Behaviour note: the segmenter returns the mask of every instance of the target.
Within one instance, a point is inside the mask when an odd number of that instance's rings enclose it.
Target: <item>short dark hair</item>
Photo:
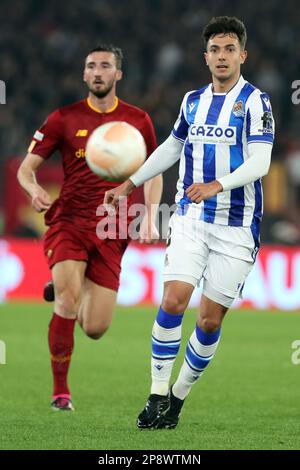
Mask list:
[[[235,17],[223,16],[213,17],[208,24],[204,27],[202,35],[204,42],[206,48],[207,48],[207,44],[210,38],[218,34],[235,34],[239,41],[241,48],[244,50],[247,38],[247,34],[245,26],[242,21]]]
[[[86,54],[89,55],[95,52],[110,52],[114,54],[115,56],[117,69],[121,70],[122,66],[123,54],[122,49],[111,44],[101,44],[91,50]]]

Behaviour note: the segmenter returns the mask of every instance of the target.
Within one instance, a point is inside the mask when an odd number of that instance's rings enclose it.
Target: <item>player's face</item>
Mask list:
[[[100,98],[105,97],[115,86],[116,82],[122,78],[122,71],[116,68],[116,58],[114,54],[110,52],[94,52],[87,56],[85,64],[84,75],[84,79],[91,93]]]
[[[207,51],[204,55],[207,64],[213,77],[221,81],[225,81],[240,75],[240,67],[246,59],[247,55],[247,51],[242,50],[238,39],[235,34],[219,34],[209,39],[207,46]]]

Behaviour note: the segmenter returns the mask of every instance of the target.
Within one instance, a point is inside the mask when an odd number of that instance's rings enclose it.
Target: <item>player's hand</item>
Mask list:
[[[139,233],[139,241],[140,243],[151,244],[156,244],[159,240],[160,236],[156,226],[147,215],[145,215],[141,223]]]
[[[119,200],[129,195],[135,187],[131,180],[126,180],[125,182],[115,188],[112,189],[105,192],[104,201],[104,205],[106,206],[110,206],[114,209],[118,206],[119,202]],[[108,212],[109,208],[107,207]]]
[[[49,194],[42,188],[39,185],[35,185],[35,186],[31,193],[32,201],[32,207],[38,212],[42,212],[49,209],[52,203]]]
[[[208,183],[195,183],[188,187],[186,191],[187,196],[194,202],[198,204],[199,203],[204,200],[206,200],[214,196],[223,190],[223,188],[221,184],[216,179],[215,181]]]

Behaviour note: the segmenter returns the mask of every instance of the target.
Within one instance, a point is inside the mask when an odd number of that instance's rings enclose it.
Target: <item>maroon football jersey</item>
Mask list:
[[[145,111],[124,102],[116,98],[116,105],[107,112],[102,113],[91,105],[88,98],[59,109],[50,114],[47,120],[34,135],[29,151],[47,159],[57,150],[61,153],[64,173],[64,180],[59,197],[52,205],[45,215],[46,224],[51,225],[56,222],[65,220],[76,223],[78,228],[94,227],[99,219],[96,215],[96,208],[103,203],[104,194],[109,189],[117,186],[121,183],[104,180],[95,175],[88,166],[85,159],[85,149],[88,138],[96,127],[111,121],[124,121],[136,127],[144,137],[147,148],[147,155],[151,154],[157,146],[154,129],[150,117]],[[130,206],[130,197],[128,203]]]

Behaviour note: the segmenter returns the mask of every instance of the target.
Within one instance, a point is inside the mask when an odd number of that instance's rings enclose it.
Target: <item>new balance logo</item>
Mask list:
[[[86,129],[78,129],[77,134],[76,132],[76,137],[86,137],[88,134],[88,130]]]

